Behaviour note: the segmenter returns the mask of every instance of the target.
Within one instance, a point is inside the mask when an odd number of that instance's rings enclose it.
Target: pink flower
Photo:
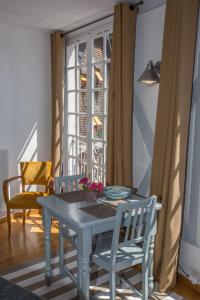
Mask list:
[[[102,192],[104,188],[103,184],[104,183],[100,182],[97,184],[97,190],[100,192]]]
[[[97,191],[102,192],[104,188],[103,183],[101,182],[95,183],[97,182],[92,182],[88,179],[90,178],[85,177],[83,178],[81,178],[79,182],[79,183],[81,186],[83,190],[90,191]]]
[[[81,178],[79,182],[79,184],[82,184],[87,185],[89,183],[89,179],[86,177],[82,178]]]
[[[88,185],[88,189],[89,191],[93,191],[97,190],[98,186],[97,183],[93,182],[92,182]]]

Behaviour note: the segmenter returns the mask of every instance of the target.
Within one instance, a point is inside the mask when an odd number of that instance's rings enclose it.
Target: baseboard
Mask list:
[[[191,289],[196,292],[200,294],[200,285],[196,285],[192,284],[192,283],[189,279],[182,275],[183,274],[178,273],[178,281],[183,284],[186,285]]]

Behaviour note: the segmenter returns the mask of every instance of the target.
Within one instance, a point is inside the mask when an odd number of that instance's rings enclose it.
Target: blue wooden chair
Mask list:
[[[150,243],[150,239],[153,234],[152,230],[155,213],[156,197],[152,197],[144,200],[137,200],[132,203],[121,204],[117,206],[116,217],[116,221],[114,229],[111,233],[106,233],[97,240],[96,248],[92,256],[92,262],[105,269],[109,272],[110,284],[110,299],[113,300],[116,298],[116,276],[118,272],[135,265],[142,264],[142,294],[144,300],[148,300],[148,282],[150,262],[149,249]],[[122,228],[124,228],[124,232],[123,237],[120,233]]]
[[[77,175],[67,176],[55,177],[55,192],[58,193],[68,192],[75,191],[79,190],[79,183],[80,179],[84,178],[85,176],[84,174],[81,174]]]
[[[73,246],[77,247],[77,234],[67,226],[61,222],[59,222],[59,262],[60,274],[63,275],[63,273],[67,273],[72,279],[73,280],[75,279],[73,275],[68,269],[64,267],[64,239],[68,240]],[[65,176],[59,177],[55,177],[54,181],[55,183],[55,192],[57,193],[61,193],[74,191],[78,191],[79,189],[79,183],[80,179],[85,177],[84,173],[79,175]]]

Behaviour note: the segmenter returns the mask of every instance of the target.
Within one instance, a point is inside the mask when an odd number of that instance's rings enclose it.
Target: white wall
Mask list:
[[[134,186],[138,187],[140,193],[148,195],[151,171],[151,165],[153,149],[155,126],[157,103],[159,84],[149,87],[141,83],[136,82],[143,72],[149,60],[153,60],[154,63],[161,60],[162,47],[165,13],[165,4],[155,9],[146,12],[138,16],[137,20],[136,41],[135,63],[134,86],[134,109],[133,132],[133,174]]]
[[[17,165],[20,160],[49,160],[51,150],[51,97],[50,44],[50,37],[49,33],[39,31],[31,29],[25,27],[4,25],[0,24],[0,149],[8,149],[8,175],[12,176],[17,174]]]

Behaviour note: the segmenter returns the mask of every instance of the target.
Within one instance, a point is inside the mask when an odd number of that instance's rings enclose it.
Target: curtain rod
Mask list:
[[[101,21],[110,17],[114,15],[113,13],[110,14],[95,20],[83,25],[71,30],[64,33],[61,33],[61,37],[65,37],[66,35],[75,31],[91,25],[99,21]],[[132,10],[134,10],[134,9],[139,7],[139,6],[144,4],[144,2],[142,1],[137,2],[139,3],[134,4],[130,4],[129,8]]]

